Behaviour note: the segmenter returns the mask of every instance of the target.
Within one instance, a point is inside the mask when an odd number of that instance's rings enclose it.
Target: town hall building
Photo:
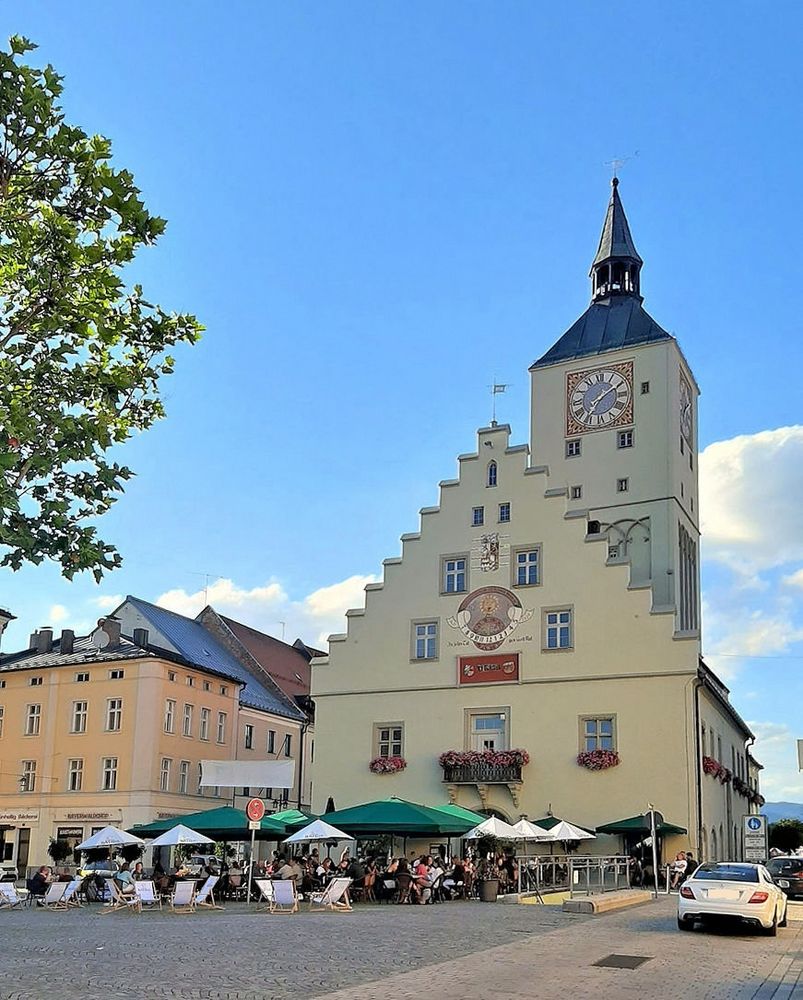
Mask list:
[[[735,858],[740,852],[741,815],[758,807],[758,766],[748,752],[754,736],[729,701],[727,690],[701,659],[697,421],[698,385],[677,341],[644,310],[641,289],[642,260],[634,244],[615,180],[592,270],[592,300],[585,313],[531,366],[531,441],[515,445],[509,426],[494,422],[478,431],[476,449],[459,457],[458,477],[440,482],[440,503],[420,510],[420,530],[402,536],[402,556],[384,560],[384,581],[367,585],[365,607],[347,612],[348,631],[329,638],[329,655],[313,660],[312,695],[316,703],[315,810],[333,796],[339,808],[392,795],[432,805],[448,801],[514,821],[523,815],[535,820],[553,813],[591,830],[645,812],[651,802],[679,830],[668,846],[693,850],[697,857]],[[591,849],[611,853],[620,843],[602,835]]]

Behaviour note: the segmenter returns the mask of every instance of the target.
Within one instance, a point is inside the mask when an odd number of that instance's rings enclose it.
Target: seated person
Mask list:
[[[677,889],[685,877],[687,866],[687,860],[684,852],[679,852],[670,866],[670,889]]]
[[[142,862],[137,862],[134,868],[131,872],[131,876],[134,881],[146,880],[147,876]]]
[[[121,893],[125,895],[133,895],[135,892],[134,881],[128,864],[126,861],[121,867],[114,877],[114,881]]]
[[[50,868],[46,866],[41,866],[38,870],[28,881],[28,886],[29,892],[32,897],[44,897],[48,890],[49,885],[52,880],[52,876]]]

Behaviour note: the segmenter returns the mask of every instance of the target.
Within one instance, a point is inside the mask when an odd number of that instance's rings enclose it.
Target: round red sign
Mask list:
[[[258,798],[253,798],[247,803],[245,811],[249,819],[253,822],[261,821],[265,814],[265,806],[262,800]]]

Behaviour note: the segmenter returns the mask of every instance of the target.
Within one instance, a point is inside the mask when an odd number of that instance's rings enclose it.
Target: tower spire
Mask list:
[[[640,301],[640,272],[643,262],[635,247],[626,216],[618,191],[619,179],[615,176],[611,180],[612,191],[597,251],[589,273],[592,278],[592,301],[598,301],[612,296],[627,295],[635,297]]]

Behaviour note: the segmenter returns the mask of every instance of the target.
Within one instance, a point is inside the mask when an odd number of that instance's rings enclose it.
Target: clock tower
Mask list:
[[[587,518],[589,538],[607,537],[607,562],[629,565],[631,587],[651,588],[653,613],[674,614],[676,634],[699,632],[699,553],[697,445],[697,384],[676,340],[653,320],[642,305],[641,274],[643,262],[634,244],[615,177],[600,240],[591,268],[592,300],[586,311],[532,367],[531,450],[533,465],[548,471],[547,496],[564,499],[567,518]]]

